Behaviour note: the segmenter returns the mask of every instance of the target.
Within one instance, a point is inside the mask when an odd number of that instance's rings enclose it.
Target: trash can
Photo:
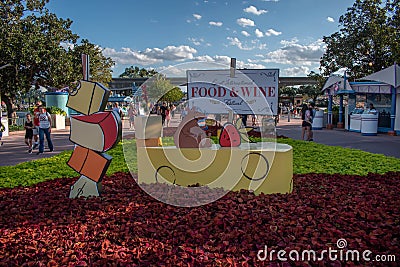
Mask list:
[[[375,136],[377,135],[378,127],[378,114],[362,114],[361,117],[361,134],[364,136]]]
[[[352,114],[354,115],[350,115],[350,122],[349,131],[356,132],[361,132],[361,114]]]
[[[66,92],[49,92],[45,93],[46,106],[49,107],[54,106],[64,110],[67,114],[68,117],[69,115],[70,110],[66,106],[68,99],[68,93]]]
[[[322,130],[323,126],[324,112],[323,110],[316,110],[315,115],[313,119],[312,128],[314,130]]]

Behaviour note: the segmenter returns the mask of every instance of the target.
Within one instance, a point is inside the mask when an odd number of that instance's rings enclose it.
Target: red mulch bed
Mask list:
[[[129,174],[118,173],[104,179],[104,189],[102,197],[85,199],[68,199],[69,188],[76,179],[57,179],[26,188],[0,189],[0,266],[311,266],[378,266],[398,266],[400,259],[399,173],[389,173],[385,175],[371,174],[365,177],[353,176],[312,174],[294,176],[294,190],[292,194],[254,195],[246,191],[229,193],[221,199],[208,205],[192,208],[173,207],[155,200],[140,189]],[[340,238],[347,239],[347,249],[362,251],[371,250],[373,254],[396,255],[397,263],[385,263],[358,261],[330,261],[327,254],[322,261],[290,261],[282,263],[274,256],[272,261],[259,261],[256,253],[266,245],[270,249],[301,250],[312,249],[320,252],[329,247],[336,249],[336,241]]]

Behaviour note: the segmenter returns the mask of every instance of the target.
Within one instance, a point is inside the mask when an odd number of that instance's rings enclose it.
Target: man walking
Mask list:
[[[39,152],[36,154],[38,155],[44,152],[44,136],[46,136],[46,138],[50,152],[54,151],[53,150],[53,145],[50,134],[51,134],[51,117],[50,115],[42,105],[39,110],[40,110],[39,119]]]
[[[38,147],[39,143],[38,137],[39,133],[39,127],[40,121],[39,123],[40,107],[42,106],[42,102],[41,101],[37,101],[36,106],[33,112],[33,122],[34,126],[33,131],[34,144],[32,149],[34,150],[35,149]]]

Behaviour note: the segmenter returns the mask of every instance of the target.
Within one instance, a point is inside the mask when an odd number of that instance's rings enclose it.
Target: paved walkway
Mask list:
[[[400,158],[400,136],[389,136],[385,134],[379,134],[376,136],[363,136],[359,133],[350,132],[338,129],[330,130],[322,129],[324,130],[314,130],[314,141],[318,143],[335,146],[339,146],[363,150],[373,153],[377,153]],[[24,162],[36,159],[49,157],[66,150],[72,150],[74,146],[69,140],[69,126],[64,130],[52,130],[52,140],[54,144],[55,151],[49,153],[47,148],[44,154],[36,155],[37,150],[34,150],[32,154],[28,154],[27,147],[24,142],[24,131],[15,132],[11,132],[9,137],[3,137],[4,145],[0,147],[0,166],[12,166]],[[301,119],[292,119],[287,123],[287,117],[282,117],[277,127],[277,135],[282,135],[299,140],[301,139]],[[127,120],[123,120],[123,135],[130,135],[134,132],[129,129]],[[172,120],[171,126],[177,126],[178,120]]]
[[[314,136],[313,135],[314,142],[334,146],[338,146],[355,149],[359,149],[364,151],[400,158],[400,136],[390,136],[386,134],[379,134],[376,136],[362,136],[361,133],[350,132],[343,129],[338,129],[328,130],[324,128],[321,130],[313,130]],[[289,122],[287,122],[287,117],[282,117],[277,127],[277,135],[283,135],[296,140],[301,140],[301,119],[293,119]]]

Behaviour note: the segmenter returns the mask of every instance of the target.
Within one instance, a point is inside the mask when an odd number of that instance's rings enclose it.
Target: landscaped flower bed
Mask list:
[[[366,266],[397,266],[400,259],[399,247],[400,229],[399,192],[400,160],[361,151],[289,139],[279,138],[278,141],[293,146],[294,193],[286,195],[277,194],[256,196],[246,191],[229,193],[224,197],[208,205],[192,208],[180,208],[164,204],[154,199],[140,189],[128,171],[124,156],[128,155],[130,170],[136,172],[136,154],[134,141],[124,140],[128,145],[128,151],[120,144],[109,152],[113,159],[103,183],[104,189],[102,197],[86,199],[68,199],[69,188],[77,178],[75,172],[65,164],[72,152],[68,151],[50,158],[23,163],[12,167],[0,167],[0,244],[0,266],[194,266],[271,266],[288,265],[301,266],[353,265]],[[394,255],[398,262],[378,262],[331,260],[326,253],[321,261],[294,261],[282,262],[277,257],[277,251],[284,250],[288,253],[292,251],[314,250],[318,253],[329,248],[337,249],[336,242],[343,237],[347,242],[347,249],[362,252],[366,250],[372,251],[371,258],[378,254],[387,256]],[[185,202],[184,189],[160,184],[150,186],[154,192],[165,191]],[[258,260],[257,255],[266,245],[270,254],[265,261]],[[163,138],[164,145],[174,144],[172,138]],[[270,261],[271,249],[275,251]]]
[[[400,246],[399,173],[391,172],[383,175],[371,174],[365,176],[314,174],[299,174],[294,176],[294,190],[292,194],[283,195],[277,194],[255,196],[248,192],[231,192],[216,202],[196,208],[180,208],[164,204],[152,198],[139,188],[132,177],[125,173],[117,173],[104,179],[103,197],[86,199],[67,199],[69,187],[73,182],[69,179],[57,179],[32,186],[0,190],[0,266],[193,266],[269,266],[271,260],[261,261],[257,259],[257,252],[265,248],[276,250],[314,250],[319,252],[330,247],[337,250],[336,241],[341,238],[346,239],[348,249],[361,251],[372,250],[371,258],[378,254],[395,255],[398,263],[400,256]],[[302,266],[312,265],[327,266],[340,266],[340,261],[330,261],[327,256],[321,261],[289,261],[289,265]],[[361,261],[347,261],[346,265],[396,266],[396,264]],[[277,260],[276,251],[272,261],[277,264],[282,262]]]

